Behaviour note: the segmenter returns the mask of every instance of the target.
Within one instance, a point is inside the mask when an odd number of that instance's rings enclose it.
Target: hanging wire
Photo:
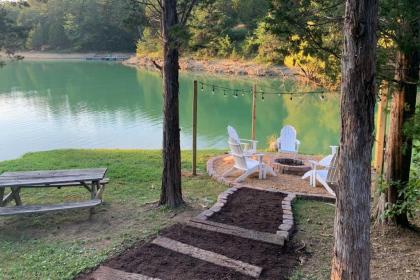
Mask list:
[[[290,100],[293,100],[293,96],[302,96],[310,94],[320,94],[319,98],[324,101],[325,97],[325,94],[334,93],[338,93],[338,91],[326,91],[322,90],[298,91],[266,91],[264,88],[254,93],[261,95],[261,100],[265,101],[265,95],[277,95],[280,97],[284,95],[289,95]],[[212,94],[215,94],[219,89],[226,97],[230,92],[234,98],[238,98],[239,95],[244,96],[248,94],[252,95],[253,90],[248,88],[233,88],[222,86],[215,84],[202,82],[200,81],[201,86],[201,90],[205,93],[205,87],[211,88]],[[274,87],[269,89],[274,90]]]

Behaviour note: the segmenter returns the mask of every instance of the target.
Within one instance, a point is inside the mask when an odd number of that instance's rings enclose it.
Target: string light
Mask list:
[[[337,93],[337,91],[330,91],[326,92],[322,90],[305,91],[295,92],[289,90],[287,91],[277,91],[273,88],[271,88],[275,91],[271,92],[267,92],[264,90],[256,91],[255,94],[261,94],[261,100],[264,101],[266,94],[272,95],[276,95],[280,97],[283,95],[290,95],[289,99],[292,100],[294,96],[302,97],[307,94],[318,94],[318,96],[321,100],[325,100],[325,93]],[[252,97],[253,89],[237,88],[231,88],[222,86],[215,84],[208,84],[200,81],[202,92],[205,94],[204,86],[211,88],[212,95],[216,94],[216,89],[220,89],[225,97],[226,97],[230,92],[235,99],[239,97],[239,95],[243,96],[248,95],[249,92]]]

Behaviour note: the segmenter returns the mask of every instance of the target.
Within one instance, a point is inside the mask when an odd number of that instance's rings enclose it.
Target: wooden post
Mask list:
[[[197,86],[197,82],[198,81],[194,80],[194,84],[193,103],[193,117],[192,115],[193,121],[193,139],[192,148],[193,152],[192,161],[192,175],[195,176],[197,175],[196,170],[197,147],[197,98],[198,98],[197,94],[198,90]]]
[[[253,92],[252,109],[252,135],[251,139],[254,140],[256,139],[256,102],[257,96],[256,85],[254,82],[253,88]]]
[[[377,115],[376,134],[375,142],[376,142],[375,156],[374,167],[378,175],[382,175],[382,171],[384,156],[384,148],[385,134],[387,114],[388,96],[388,85],[389,84],[385,83],[383,89],[380,90],[380,101],[378,107]]]

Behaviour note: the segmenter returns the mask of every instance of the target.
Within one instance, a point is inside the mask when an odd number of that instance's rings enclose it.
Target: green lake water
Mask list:
[[[66,148],[133,148],[156,149],[161,148],[162,136],[162,95],[160,75],[156,72],[135,69],[114,63],[75,61],[24,61],[9,64],[0,70],[0,160],[15,158],[27,152]],[[198,145],[199,149],[212,148],[227,149],[226,125],[231,125],[235,127],[242,138],[251,138],[251,113],[252,97],[249,92],[255,81],[259,91],[269,92],[280,91],[304,91],[309,89],[298,85],[291,80],[238,78],[200,74],[190,74],[182,73],[180,79],[180,97],[181,143],[183,149],[190,149],[192,142],[192,107],[193,79],[227,88],[247,90],[246,95],[239,92],[237,98],[232,91],[226,91],[226,97],[223,90],[216,88],[214,95],[211,86],[199,87],[198,110]],[[272,135],[278,136],[281,127],[287,124],[293,125],[297,131],[302,153],[325,154],[330,151],[328,146],[339,143],[339,96],[329,94],[323,99],[313,94],[299,97],[281,96],[265,94],[264,101],[259,94],[257,105],[257,138],[260,142],[258,148],[267,148],[267,138]]]

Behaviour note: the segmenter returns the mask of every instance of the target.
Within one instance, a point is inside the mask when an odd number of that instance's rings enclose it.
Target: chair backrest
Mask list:
[[[230,139],[229,139],[228,143],[229,143],[230,150],[230,154],[233,156],[235,163],[235,167],[236,167],[243,170],[247,170],[246,158],[245,157],[241,146],[239,142],[234,141]]]
[[[338,177],[338,164],[339,152],[339,148],[337,148],[336,152],[332,157],[329,169],[328,168],[327,179],[327,184],[332,185],[337,185]]]
[[[231,126],[228,126],[227,128],[228,134],[230,139],[234,142],[240,143],[240,138],[238,134],[235,129]]]
[[[285,125],[281,130],[280,135],[279,147],[278,147],[280,151],[292,152],[296,152],[296,131],[294,127],[289,125]]]
[[[331,155],[333,155],[337,152],[337,148],[338,150],[339,146],[334,146],[333,145],[329,146],[331,149]]]
[[[331,164],[332,160],[334,156],[335,155],[329,155],[325,157],[318,162],[319,164],[320,165],[325,167],[329,167]]]

